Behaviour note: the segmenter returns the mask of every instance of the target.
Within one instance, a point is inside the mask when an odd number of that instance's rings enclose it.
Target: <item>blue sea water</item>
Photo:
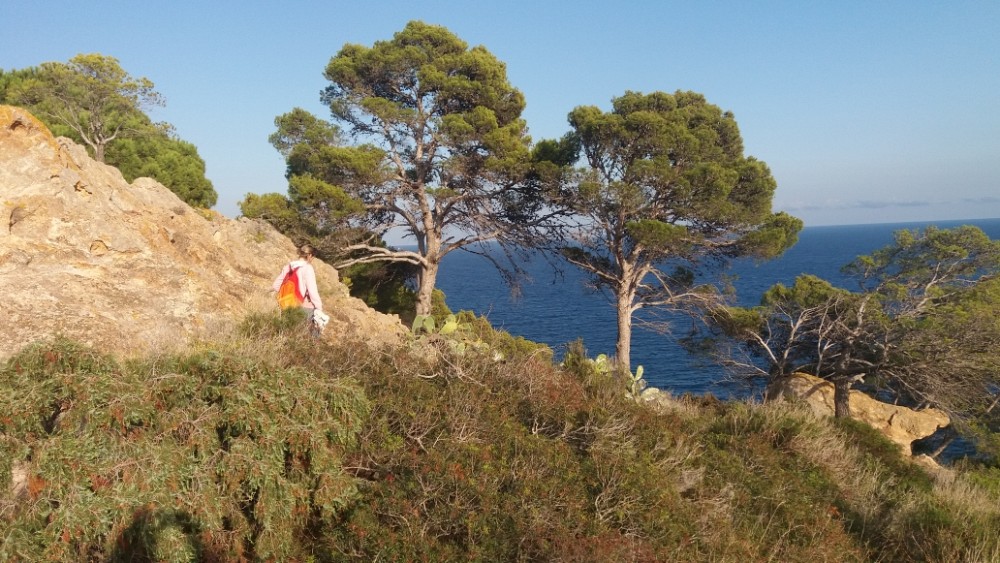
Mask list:
[[[527,267],[532,279],[522,286],[521,296],[515,298],[488,261],[467,252],[453,252],[443,260],[437,286],[445,293],[448,305],[453,311],[469,310],[486,317],[495,327],[552,347],[559,358],[570,341],[582,339],[591,358],[601,353],[614,355],[616,337],[616,319],[613,304],[603,295],[586,289],[584,273],[568,265],[559,276],[545,260],[533,260]],[[758,264],[746,261],[735,264],[728,274],[738,276],[734,283],[738,300],[745,305],[755,304],[766,289],[776,283],[791,284],[799,274],[813,274],[847,289],[854,289],[840,269],[859,255],[868,254],[892,242],[894,232],[901,229],[921,229],[931,224],[944,229],[969,224],[977,226],[993,239],[1000,239],[1000,219],[812,227],[804,228],[797,244],[778,259]],[[759,390],[728,377],[722,368],[691,356],[670,336],[636,327],[633,331],[631,354],[633,367],[642,365],[649,384],[677,395],[684,393],[711,393],[720,398],[743,398]],[[684,335],[688,329],[683,318],[678,320],[673,335]]]

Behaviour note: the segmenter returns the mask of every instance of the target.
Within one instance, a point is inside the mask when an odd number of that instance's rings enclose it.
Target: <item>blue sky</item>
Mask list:
[[[802,218],[807,226],[1000,217],[1000,3],[996,1],[671,1],[509,1],[485,3],[441,0],[370,2],[241,1],[6,1],[0,9],[0,69],[11,70],[94,52],[116,57],[129,74],[150,78],[168,103],[151,114],[174,125],[180,137],[196,145],[220,199],[215,208],[231,218],[239,214],[237,203],[248,193],[285,192],[284,161],[267,141],[277,116],[299,106],[325,118],[329,112],[318,101],[324,67],[346,42],[367,45],[390,37],[414,19],[445,26],[471,45],[483,45],[507,65],[509,81],[524,93],[528,104],[523,115],[535,140],[558,137],[567,131],[566,114],[580,104],[610,109],[610,99],[627,91],[694,90],[737,117],[747,153],[767,162],[779,184],[773,206]]]

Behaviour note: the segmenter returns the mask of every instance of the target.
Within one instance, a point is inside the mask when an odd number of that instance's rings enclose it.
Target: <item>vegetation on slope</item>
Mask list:
[[[76,55],[67,62],[48,62],[36,67],[0,72],[0,103],[24,107],[44,123],[55,136],[65,136],[85,146],[94,159],[117,167],[129,183],[140,177],[152,177],[172,191],[190,206],[209,208],[217,202],[217,194],[205,174],[205,164],[194,145],[179,138],[171,124],[153,122],[147,112],[166,103],[148,78],[130,76],[115,57],[93,53]]]
[[[974,467],[935,479],[901,457],[895,447],[871,429],[847,420],[820,420],[792,406],[721,402],[710,397],[665,398],[654,405],[632,401],[622,381],[600,370],[577,349],[556,367],[549,349],[490,330],[487,324],[460,314],[461,336],[477,345],[458,348],[440,333],[421,336],[399,349],[377,353],[349,343],[310,342],[298,331],[296,318],[263,315],[247,318],[239,334],[178,352],[131,360],[114,359],[77,344],[58,340],[28,348],[0,369],[0,387],[6,399],[0,408],[0,482],[23,470],[24,479],[0,491],[0,558],[5,560],[400,561],[406,560],[713,561],[979,561],[1000,559],[1000,472]]]

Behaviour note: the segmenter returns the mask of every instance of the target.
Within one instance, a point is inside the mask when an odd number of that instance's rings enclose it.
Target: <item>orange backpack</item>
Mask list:
[[[298,268],[292,268],[289,264],[289,270],[281,284],[277,293],[277,298],[278,304],[281,309],[287,309],[301,306],[304,300],[304,294],[299,285],[298,277],[296,272]]]

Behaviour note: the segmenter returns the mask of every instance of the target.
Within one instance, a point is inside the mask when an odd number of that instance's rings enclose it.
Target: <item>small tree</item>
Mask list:
[[[800,276],[791,289],[778,284],[765,293],[761,306],[753,308],[716,308],[711,315],[716,327],[733,339],[752,357],[763,361],[766,369],[731,354],[725,363],[773,379],[801,370],[833,381],[836,387],[835,399],[837,416],[849,415],[848,391],[852,383],[865,379],[868,390],[891,395],[895,401],[912,406],[932,405],[947,411],[966,430],[995,428],[998,422],[996,407],[1000,393],[1000,355],[996,351],[1000,342],[1000,323],[995,312],[1000,308],[1000,242],[991,240],[977,227],[966,226],[951,230],[897,231],[894,243],[867,256],[861,256],[844,268],[860,283],[858,293],[835,288],[814,276]]]
[[[241,204],[242,213],[249,217],[259,217],[269,221],[284,234],[296,239],[307,240],[325,256],[337,256],[346,244],[371,233],[346,225],[347,217],[364,211],[364,206],[338,186],[323,179],[331,179],[346,167],[358,164],[345,155],[341,131],[337,127],[318,118],[299,107],[275,119],[276,131],[268,140],[287,159],[289,187],[287,197],[277,194],[248,194]],[[370,166],[377,161],[377,157],[365,159],[363,167]]]
[[[735,348],[726,348],[721,356],[723,365],[744,376],[762,376],[770,381],[799,372],[806,372],[832,381],[835,387],[834,404],[836,417],[850,416],[849,393],[851,386],[884,362],[886,349],[883,319],[877,312],[872,312],[872,298],[836,288],[824,280],[811,275],[801,275],[790,288],[778,283],[765,293],[758,308],[716,307],[710,313],[711,324],[731,339],[739,345]]]
[[[922,231],[898,231],[892,244],[868,256],[861,256],[844,269],[858,277],[861,290],[877,296],[885,313],[893,322],[887,326],[888,357],[878,371],[880,388],[904,404],[936,406],[946,411],[957,421],[961,431],[970,432],[976,429],[1000,430],[1000,412],[995,408],[1000,397],[1000,352],[1000,321],[996,318],[1000,307],[1000,241],[992,240],[978,227],[968,225],[952,229],[928,228]]]
[[[523,95],[509,84],[503,64],[483,47],[470,47],[445,28],[412,21],[389,41],[378,41],[371,47],[347,44],[328,64],[324,74],[331,83],[321,96],[334,118],[359,144],[345,147],[335,126],[320,123],[299,110],[278,118],[279,133],[271,139],[288,160],[289,198],[320,229],[354,236],[342,244],[340,266],[381,261],[410,263],[418,272],[417,314],[429,314],[440,263],[445,254],[461,249],[479,252],[493,259],[479,244],[496,240],[507,252],[536,243],[535,230],[546,221],[539,182],[529,181],[532,168],[525,123],[519,118],[524,107]],[[391,228],[411,239],[416,249],[390,248],[378,243]],[[502,269],[510,278],[516,267]]]
[[[95,161],[104,162],[106,147],[115,139],[137,133],[131,126],[135,123],[134,117],[150,107],[163,105],[162,97],[154,89],[154,84],[148,78],[134,78],[122,69],[116,58],[99,54],[79,54],[66,63],[52,62],[42,64],[36,79],[23,82],[15,91],[7,93],[14,101],[30,107],[43,118],[47,118],[68,128],[93,150]]]
[[[153,177],[190,205],[207,208],[216,204],[217,194],[205,174],[205,164],[194,145],[178,138],[168,123],[154,123],[143,111],[151,106],[162,105],[161,99],[148,79],[131,77],[120,68],[116,59],[95,54],[77,56],[68,63],[45,63],[39,68],[28,68],[0,74],[0,102],[24,106],[35,114],[57,135],[64,135],[88,146],[97,160],[117,167],[129,183],[139,177]]]
[[[413,319],[414,292],[407,285],[413,277],[412,265],[388,262],[345,265],[343,248],[360,239],[374,246],[385,246],[384,242],[363,228],[351,227],[344,218],[348,215],[362,212],[364,208],[359,201],[350,197],[342,189],[316,178],[330,174],[330,160],[337,161],[338,149],[344,146],[343,135],[339,128],[299,108],[275,118],[276,130],[268,140],[287,159],[289,184],[287,196],[275,193],[260,195],[249,193],[239,205],[244,216],[264,219],[291,239],[311,244],[321,256],[340,260],[342,279],[349,286],[351,295],[362,299],[371,307],[382,312],[398,314],[405,319]]]
[[[783,213],[771,213],[771,202],[776,183],[765,163],[743,155],[743,144],[733,115],[707,103],[702,95],[690,92],[640,94],[631,91],[612,101],[613,110],[606,113],[593,106],[579,106],[569,114],[569,123],[579,141],[588,166],[558,200],[580,219],[575,240],[562,250],[569,262],[592,274],[595,285],[613,295],[618,317],[617,361],[624,369],[630,369],[630,349],[633,315],[642,308],[674,310],[707,305],[714,295],[707,284],[698,284],[696,274],[710,269],[728,258],[742,256],[773,257],[795,243],[802,222]]]

